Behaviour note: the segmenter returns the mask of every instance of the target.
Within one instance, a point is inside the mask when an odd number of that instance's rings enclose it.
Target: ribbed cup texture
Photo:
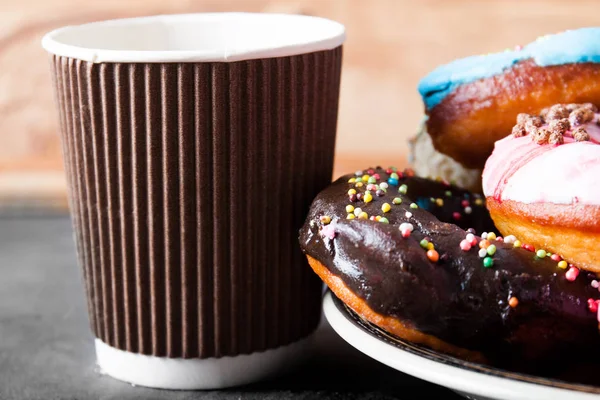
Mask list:
[[[308,266],[297,245],[297,235],[313,197],[330,182],[333,164],[342,52],[341,47],[332,50],[288,57],[227,63],[97,64],[61,57],[52,56],[55,91],[60,113],[63,148],[79,262],[83,268],[91,325],[96,336],[107,344],[126,351],[164,357],[205,358],[250,353],[288,344],[312,333],[320,318],[321,283]]]

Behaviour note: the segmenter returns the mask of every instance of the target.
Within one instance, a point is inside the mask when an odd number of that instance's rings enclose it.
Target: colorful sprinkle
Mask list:
[[[419,244],[422,248],[427,249],[427,247],[429,243],[426,239],[422,239]]]
[[[363,171],[359,170],[358,169],[355,173],[356,176],[361,176],[363,175]]]
[[[395,172],[394,172],[390,174],[390,178],[397,180],[399,179],[399,175]]]
[[[483,249],[487,249],[490,245],[490,242],[488,240],[484,239],[479,242],[479,247]]]
[[[487,256],[487,250],[482,248],[478,252],[478,256],[481,258],[483,258]]]
[[[487,232],[483,232],[481,235],[482,240],[483,239],[487,239],[488,232],[487,234]]]
[[[346,218],[350,220],[355,219],[355,215],[353,214],[348,214],[347,216],[348,217]]]
[[[514,247],[517,248],[522,246],[521,241],[517,240],[515,240],[513,244]]]
[[[388,203],[384,203],[381,208],[384,213],[386,213],[390,211],[391,209],[391,205]]]
[[[469,201],[467,200],[462,200],[461,203],[462,207],[465,208],[469,206]]]
[[[487,240],[491,241],[496,239],[497,237],[495,233],[493,232],[489,232],[487,236]]]
[[[469,251],[470,250],[472,246],[471,246],[470,242],[465,239],[461,241],[459,247],[460,245],[461,250],[465,251]]]
[[[516,241],[516,237],[513,235],[509,235],[505,237],[504,238],[504,242],[508,244],[512,244]]]
[[[439,254],[436,250],[430,249],[426,253],[429,260],[435,263],[436,262],[439,260]]]
[[[367,190],[372,191],[378,190],[377,189],[377,185],[373,184],[374,183],[369,183],[367,186]]]
[[[433,250],[435,247],[433,243],[429,242],[427,245],[427,249],[429,250]]]
[[[355,187],[363,187],[363,182],[357,182],[355,185]]]
[[[354,195],[358,192],[354,189],[351,189],[347,191],[348,195]]]
[[[469,206],[465,207],[464,210],[465,214],[471,214],[472,212],[472,208]]]
[[[381,189],[377,189],[379,190],[376,190],[376,195],[379,197],[381,197],[385,195],[385,190]]]
[[[405,217],[410,219],[413,215],[411,212],[407,211],[405,214]]]
[[[336,234],[335,230],[333,225],[325,225],[321,230],[321,235],[327,237],[332,240],[335,238]]]
[[[565,269],[567,268],[568,264],[566,261],[562,260],[559,262],[558,263],[558,268]]]
[[[458,212],[454,212],[453,215],[453,219],[458,220],[462,219],[461,218],[461,214]]]
[[[487,253],[489,256],[493,256],[496,253],[497,249],[495,245],[491,244],[487,247]]]
[[[483,200],[479,198],[477,199],[476,199],[474,203],[479,206],[483,205]]]
[[[355,181],[355,178],[350,178],[348,181],[348,183],[355,183],[356,179]]]
[[[410,206],[410,208],[415,209],[419,208],[417,207],[419,206],[415,203],[411,203]]]
[[[402,199],[398,197],[397,197],[395,198],[394,198],[392,202],[394,203],[392,204],[398,205],[402,203]]]
[[[516,308],[518,306],[519,302],[519,300],[515,297],[514,296],[510,298],[508,303],[511,308]]]
[[[354,213],[357,217],[362,211],[362,209],[358,207],[354,209]]]
[[[595,300],[591,298],[590,297],[587,301],[588,308],[590,311],[590,312],[594,313],[598,312],[598,303],[600,302],[599,300]]]
[[[359,219],[368,219],[368,214],[365,212],[361,212],[358,216]]]
[[[389,224],[389,220],[388,219],[384,217],[380,217],[379,222],[387,224]]]
[[[330,223],[331,221],[331,217],[327,216],[321,216],[320,219],[321,222],[326,225]]]
[[[364,196],[364,202],[367,203],[371,202],[373,200],[373,196],[369,193],[366,193]]]
[[[470,233],[466,235],[466,239],[472,247],[477,245],[477,238],[474,236],[475,235]]]
[[[399,228],[400,231],[409,230],[411,233],[414,229],[414,226],[410,223],[402,223]]]
[[[593,288],[598,289],[600,286],[600,282],[599,282],[596,280],[592,280],[591,285]]]
[[[366,174],[362,176],[362,181],[364,182],[368,182],[370,176],[367,174]]]
[[[486,268],[491,268],[494,264],[494,260],[490,257],[485,257],[483,260],[483,266]]]
[[[575,281],[578,276],[580,271],[579,270],[578,268],[571,266],[570,268],[565,274],[566,279],[570,281]]]
[[[393,178],[390,178],[386,181],[391,185],[396,185],[394,186],[398,185],[399,181],[398,180]]]
[[[445,191],[445,195],[446,197],[450,197],[452,196],[452,192],[450,191]]]
[[[351,213],[354,212],[355,208],[353,205],[347,205],[346,208],[345,207],[347,213]]]
[[[541,259],[545,258],[547,254],[545,250],[541,249],[536,252],[536,256]]]
[[[379,185],[381,189],[386,189],[390,186],[385,182],[383,182]]]
[[[439,198],[438,198],[434,200],[436,201],[435,202],[438,207],[442,207],[444,204],[444,203],[443,199]]]
[[[367,182],[371,184],[373,184],[377,182],[376,178],[372,176],[370,177],[369,177]]]
[[[563,259],[557,254],[552,254],[550,257],[552,260],[556,262],[559,262]]]
[[[402,194],[406,194],[408,189],[407,185],[405,184],[403,184],[399,187],[398,192]]]
[[[535,249],[533,245],[529,244],[522,244],[521,247],[531,252],[535,252]]]

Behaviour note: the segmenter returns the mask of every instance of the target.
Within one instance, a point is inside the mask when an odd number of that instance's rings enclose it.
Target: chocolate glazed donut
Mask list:
[[[536,254],[513,244],[514,238],[499,239],[489,234],[487,240],[469,234],[464,228],[471,227],[480,232],[493,231],[494,227],[481,198],[445,183],[411,176],[412,172],[378,168],[342,177],[318,195],[300,232],[300,244],[312,267],[338,297],[364,318],[396,336],[463,358],[531,370],[532,363],[590,355],[600,342],[596,314],[588,309],[588,299],[597,299],[600,293],[590,285],[594,277],[583,272],[574,280],[569,280],[551,257],[539,258]]]

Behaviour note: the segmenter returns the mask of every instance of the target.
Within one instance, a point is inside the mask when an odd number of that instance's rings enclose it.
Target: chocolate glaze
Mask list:
[[[322,263],[372,309],[379,314],[396,318],[418,330],[460,347],[482,352],[493,364],[571,355],[574,349],[599,343],[597,315],[588,309],[587,300],[599,298],[598,290],[591,286],[592,275],[582,271],[576,281],[567,281],[565,274],[549,257],[539,259],[530,251],[497,241],[493,241],[497,248],[492,268],[485,268],[475,245],[468,253],[460,249],[459,244],[468,233],[462,228],[473,227],[478,233],[495,230],[486,209],[477,196],[444,183],[416,177],[407,177],[406,172],[397,185],[390,185],[383,197],[373,196],[373,201],[367,204],[362,201],[351,203],[347,192],[356,185],[347,181],[355,175],[344,176],[320,193],[314,201],[306,222],[300,233],[300,243],[304,252]],[[345,208],[350,203],[371,215],[385,215],[390,224],[367,220],[348,220]],[[429,260],[419,242],[428,235],[440,255],[440,260],[435,263]],[[325,215],[332,218],[328,230],[336,231],[333,239],[321,232],[323,225],[319,218]],[[399,225],[404,222],[413,223],[414,230],[409,238],[402,238]],[[381,183],[390,177],[382,168],[374,171],[381,176]],[[461,201],[468,201],[473,213],[466,215]],[[513,296],[519,300],[518,306],[512,309],[507,302]],[[392,205],[391,211],[383,214],[381,207],[384,201]],[[398,184],[409,187],[406,195],[398,194]],[[443,198],[443,207],[436,206],[430,198]],[[401,197],[402,203],[398,205],[392,203],[394,197]],[[417,209],[409,207],[413,201],[421,206]],[[461,213],[460,219],[455,221],[455,212]],[[355,190],[365,192],[366,185]],[[406,211],[413,214],[407,219]]]

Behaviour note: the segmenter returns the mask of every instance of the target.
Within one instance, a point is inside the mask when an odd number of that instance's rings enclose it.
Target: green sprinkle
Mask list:
[[[489,257],[485,257],[483,260],[483,265],[485,268],[489,268],[493,266],[494,263],[493,259]]]
[[[397,205],[402,203],[402,199],[398,197],[397,197],[393,199],[393,204],[396,204]]]
[[[422,239],[420,242],[420,246],[423,248],[427,249],[429,243],[426,239]]]
[[[373,184],[375,184],[377,180],[376,179],[375,177],[369,177],[368,182],[368,183]]]
[[[537,251],[536,254],[538,258],[545,258],[547,254],[545,250],[541,249]]]
[[[452,192],[450,191],[445,191],[445,195],[448,197],[451,197],[452,196]]]
[[[402,194],[406,194],[408,188],[406,184],[403,184],[399,187],[398,192]]]
[[[382,216],[379,220],[379,222],[386,224],[389,224],[389,220],[387,218],[383,217]]]
[[[390,174],[390,178],[395,179],[399,179],[399,175],[395,172],[394,172]]]
[[[411,203],[410,206],[410,208],[415,209],[419,208],[417,207],[419,206],[415,203]]]
[[[487,247],[487,253],[489,256],[493,256],[496,252],[497,249],[495,245],[492,244]]]

